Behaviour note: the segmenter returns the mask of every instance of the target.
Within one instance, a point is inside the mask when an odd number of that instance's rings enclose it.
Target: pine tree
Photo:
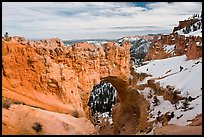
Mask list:
[[[160,102],[157,98],[156,94],[153,98],[153,102],[152,102],[154,106],[158,106]]]
[[[183,28],[183,33],[186,34],[187,34],[186,29],[187,28]]]
[[[189,97],[188,99],[189,93],[187,91],[185,99],[182,103],[183,104],[182,109],[185,111],[187,111],[189,107],[190,103],[189,105]]]
[[[196,31],[197,29],[197,27],[194,23],[193,27],[193,31]]]
[[[196,28],[200,29],[201,23],[202,22],[198,22],[198,26],[197,24],[198,27]]]
[[[188,26],[186,28],[186,34],[190,33],[191,32],[191,28],[192,27]]]
[[[187,111],[190,104],[189,105],[189,101],[188,98],[184,98],[186,99],[181,103],[183,103],[183,107],[182,107],[184,111]]]
[[[10,40],[8,32],[5,32],[4,36],[4,40],[8,42]]]

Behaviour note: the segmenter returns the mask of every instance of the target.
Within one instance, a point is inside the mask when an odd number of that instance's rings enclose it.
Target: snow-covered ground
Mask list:
[[[109,42],[107,41],[86,41],[90,44],[98,45],[99,46],[104,44]]]
[[[192,24],[192,26],[190,26],[190,30],[192,30],[188,33],[186,34],[183,32],[187,29],[185,28],[181,29],[177,31],[176,32],[181,35],[185,35],[186,37],[193,36],[198,36],[202,37],[202,18],[197,18],[201,21],[199,21],[194,24],[194,28]],[[197,31],[193,31],[195,26],[196,30]]]
[[[149,61],[146,65],[136,68],[136,72],[139,73],[145,73],[153,75],[148,77],[147,77],[142,81],[141,81],[136,84],[142,84],[146,83],[148,79],[156,78],[156,80],[155,81],[160,83],[160,86],[165,88],[168,85],[174,86],[176,90],[177,89],[181,91],[180,95],[185,97],[190,96],[196,99],[191,102],[188,103],[190,103],[189,108],[194,108],[186,111],[183,111],[183,109],[176,109],[174,104],[171,104],[168,100],[164,100],[162,96],[157,96],[157,98],[160,102],[161,103],[157,106],[153,106],[152,102],[150,108],[150,114],[152,114],[154,118],[149,118],[149,122],[157,117],[158,110],[159,111],[163,114],[167,112],[174,112],[175,116],[169,122],[169,124],[186,125],[190,124],[186,120],[191,120],[196,117],[197,114],[202,114],[202,57],[196,60],[187,60],[186,54],[182,56],[179,56],[165,59]],[[153,101],[153,98],[147,98],[147,97],[150,93],[148,92],[153,89],[147,88],[143,89],[145,90],[139,90],[140,93],[144,94],[145,97],[151,102]],[[181,107],[183,104],[182,102],[185,100],[182,100],[177,103],[177,108]],[[180,66],[184,68],[180,71]],[[178,118],[176,118],[180,116],[182,117]]]
[[[183,29],[179,30],[176,32],[180,35],[185,35],[185,37],[194,36],[198,36],[202,37],[202,33],[201,30],[203,29],[198,29],[197,31],[193,31],[187,34],[185,34],[183,33]]]
[[[197,20],[197,22],[191,25],[189,29],[187,30],[189,31],[186,31],[186,27],[176,31],[177,33],[181,35],[185,35],[186,37],[193,36],[198,36],[202,37],[202,10],[201,13],[197,14],[197,15],[195,14],[192,16],[188,18],[188,20],[193,19],[193,20]]]
[[[174,49],[175,45],[166,45],[165,44],[164,49],[167,53],[173,53],[174,51]]]

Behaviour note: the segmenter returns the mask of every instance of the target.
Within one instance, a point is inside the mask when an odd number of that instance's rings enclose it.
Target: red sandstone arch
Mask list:
[[[139,94],[136,89],[132,88],[129,84],[130,71],[129,67],[130,55],[130,48],[129,44],[118,45],[111,42],[98,47],[97,46],[86,43],[77,44],[71,47],[46,46],[46,48],[42,45],[31,46],[19,44],[12,42],[8,42],[2,41],[2,96],[8,98],[22,102],[26,105],[40,108],[49,111],[68,114],[75,116],[77,112],[79,117],[85,117],[90,118],[90,111],[87,104],[88,104],[89,97],[94,84],[100,83],[100,81],[106,81],[111,83],[117,90],[120,102],[114,109],[113,116],[115,133],[123,132],[123,129],[126,128],[126,133],[130,132],[133,133],[141,129],[145,128],[147,115],[146,113],[147,106],[142,95]]]

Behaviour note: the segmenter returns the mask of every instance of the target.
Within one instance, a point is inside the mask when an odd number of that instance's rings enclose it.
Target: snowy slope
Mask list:
[[[184,54],[183,56],[179,56],[160,60],[154,60],[147,62],[147,64],[136,69],[137,74],[138,73],[145,73],[153,75],[150,78],[150,76],[139,82],[136,84],[142,84],[146,83],[148,79],[156,78],[156,80],[155,81],[160,83],[160,86],[165,88],[168,85],[174,86],[176,90],[177,89],[181,91],[181,96],[185,97],[190,96],[196,99],[191,102],[190,103],[189,108],[193,108],[193,109],[185,111],[182,110],[184,109],[176,109],[174,105],[172,104],[167,100],[163,101],[163,96],[158,96],[156,97],[160,100],[160,104],[157,106],[153,106],[153,104],[151,104],[150,110],[152,109],[153,110],[149,113],[152,114],[154,118],[150,118],[149,121],[154,120],[157,116],[158,111],[163,112],[160,114],[163,114],[167,112],[174,112],[175,116],[175,117],[170,120],[168,124],[187,125],[191,122],[187,122],[187,120],[192,120],[198,114],[202,114],[202,57],[196,60],[186,60],[187,58]],[[138,91],[141,92],[151,103],[153,100],[153,98],[149,99],[146,97],[151,93],[149,93],[151,89],[150,88],[146,88],[143,90]],[[183,101],[179,101],[177,105],[177,108],[181,107]],[[180,66],[182,66],[184,70],[180,71],[180,70]],[[181,117],[182,118],[177,119],[180,115]]]
[[[197,22],[190,26],[189,26],[188,30],[189,28],[188,32],[186,27],[182,29],[176,31],[177,33],[181,35],[185,35],[186,37],[193,36],[198,36],[202,37],[202,16],[200,15],[195,16],[195,15],[191,17],[189,17],[189,19],[198,20]]]
[[[186,28],[176,31],[179,35],[185,35],[186,37],[193,36],[198,36],[202,37],[202,26],[201,24],[201,28],[200,28],[195,31],[190,31],[190,32],[186,34],[182,31]],[[191,26],[191,30],[193,30],[193,26]],[[201,22],[200,20],[198,23]]]

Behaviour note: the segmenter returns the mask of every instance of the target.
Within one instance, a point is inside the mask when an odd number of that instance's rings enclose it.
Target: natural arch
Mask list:
[[[125,99],[125,95],[124,95],[127,88],[129,84],[128,85],[128,81],[123,80],[119,78],[116,76],[107,76],[109,77],[102,78],[101,81],[108,82],[110,83],[116,88],[118,95],[119,100],[124,100]]]
[[[117,90],[119,102],[115,106],[113,109],[113,125],[115,134],[129,134],[144,129],[147,121],[147,106],[144,99],[131,84],[130,77],[130,45],[127,43],[123,43],[123,45],[119,45],[113,42],[111,42],[98,46],[86,43],[80,43],[67,47],[60,45],[52,46],[42,43],[39,45],[24,45],[13,42],[7,42],[3,41],[2,46],[2,75],[2,83],[3,87],[2,96],[5,97],[22,102],[27,105],[37,107],[49,111],[71,115],[80,119],[82,117],[91,119],[90,107],[87,105],[89,100],[90,94],[95,84],[98,84],[102,81],[111,83]],[[17,127],[20,125],[14,125]]]
[[[130,81],[121,79],[116,76],[109,76],[101,79],[101,82],[107,82],[112,84],[112,86],[116,88],[117,92],[117,101],[115,105],[113,106],[112,111],[113,126],[113,130],[112,134],[135,134],[137,131],[145,129],[147,125],[146,120],[147,120],[147,116],[148,114],[146,112],[148,104],[147,103],[141,94],[135,89],[130,86]]]

